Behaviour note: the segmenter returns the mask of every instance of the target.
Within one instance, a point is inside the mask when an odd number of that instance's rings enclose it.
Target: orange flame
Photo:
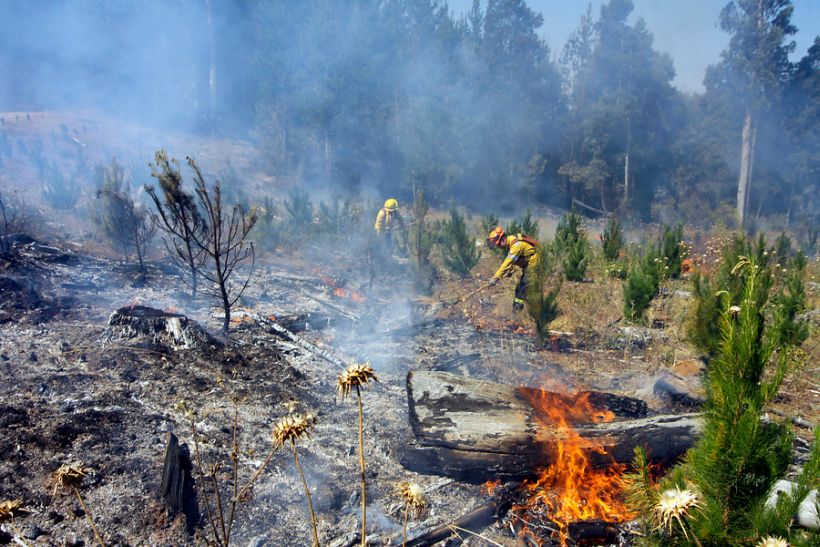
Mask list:
[[[550,438],[549,445],[553,447],[549,456],[550,466],[540,471],[538,479],[523,484],[529,493],[527,504],[517,509],[544,509],[554,523],[558,525],[561,544],[566,545],[569,537],[568,528],[571,522],[594,519],[616,522],[628,521],[633,516],[620,498],[623,483],[620,476],[625,466],[613,462],[605,468],[599,469],[592,466],[588,456],[593,453],[605,455],[606,451],[602,444],[582,437],[571,424],[611,422],[616,418],[612,412],[595,407],[589,400],[589,393],[566,395],[540,390],[522,390],[523,395],[528,399],[537,413],[536,418]]]
[[[494,493],[497,487],[501,484],[501,480],[487,480],[481,487],[481,491],[486,492],[487,495],[492,496]]]
[[[347,289],[340,287],[335,287],[332,292],[336,296],[340,298],[349,299],[355,302],[360,303],[365,301],[366,297],[355,291]]]

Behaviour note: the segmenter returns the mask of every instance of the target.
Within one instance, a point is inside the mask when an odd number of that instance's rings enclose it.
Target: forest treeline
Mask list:
[[[706,72],[704,93],[686,95],[672,86],[675,71],[672,59],[654,49],[652,32],[641,19],[630,23],[631,0],[610,0],[596,13],[589,7],[562,49],[553,52],[538,33],[549,26],[550,13],[537,14],[522,0],[476,0],[468,12],[456,17],[443,0],[386,0],[220,1],[114,2],[99,0],[57,0],[45,3],[10,0],[0,10],[17,22],[0,49],[0,64],[22,76],[0,93],[1,106],[21,105],[30,96],[44,107],[65,102],[108,106],[139,105],[133,114],[140,119],[196,120],[201,131],[244,135],[255,140],[278,177],[351,189],[372,188],[408,201],[415,186],[441,206],[455,200],[486,210],[542,204],[567,207],[575,200],[587,212],[598,210],[646,220],[701,224],[719,220],[731,225],[743,211],[750,230],[761,217],[797,229],[818,224],[820,141],[820,37],[803,57],[790,62],[794,34],[791,0],[734,0],[727,3],[716,23],[732,37],[728,47]],[[41,34],[51,20],[64,22],[67,28],[102,30],[83,34],[83,47],[74,50],[76,40]],[[37,39],[62,47],[60,61],[52,61]],[[61,86],[62,70],[84,80],[83,86]],[[25,20],[40,15],[39,27]]]

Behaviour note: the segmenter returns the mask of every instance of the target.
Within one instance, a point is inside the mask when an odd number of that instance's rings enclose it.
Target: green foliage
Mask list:
[[[109,168],[99,164],[94,168],[98,184],[95,203],[91,207],[90,218],[100,231],[103,237],[107,239],[115,249],[123,253],[127,261],[132,251],[136,255],[140,268],[144,270],[144,257],[148,247],[156,232],[156,226],[151,220],[147,212],[135,202],[130,193],[130,186],[124,181],[124,170],[114,157]]]
[[[81,195],[81,188],[77,177],[73,176],[66,176],[56,163],[52,162],[45,167],[43,171],[42,194],[43,200],[54,209],[61,211],[69,211],[75,208]]]
[[[650,532],[652,542],[664,545],[735,546],[755,544],[766,535],[779,535],[796,544],[810,537],[818,538],[816,532],[795,532],[789,528],[799,502],[817,482],[817,471],[820,464],[820,449],[816,440],[810,458],[798,480],[798,489],[774,508],[766,508],[765,502],[775,482],[783,477],[791,460],[792,435],[783,425],[760,422],[764,407],[775,398],[785,376],[801,359],[792,342],[776,334],[783,319],[767,312],[763,304],[771,286],[771,276],[767,269],[744,255],[729,271],[743,285],[737,290],[739,297],[735,305],[726,283],[719,285],[719,344],[707,370],[705,383],[707,398],[703,411],[703,433],[682,463],[676,466],[658,486],[650,485],[645,457],[636,452],[637,473],[628,478],[628,500],[650,524],[659,492],[672,487],[685,488],[697,494],[699,507],[688,512],[681,527],[661,530],[654,526]],[[726,247],[735,252],[748,244],[739,239]]]
[[[553,248],[556,256],[560,257],[566,279],[572,281],[583,281],[592,256],[591,246],[587,238],[583,219],[574,207],[564,215],[557,226],[555,239],[553,243]]]
[[[762,233],[754,243],[741,234],[735,236],[722,247],[718,271],[708,277],[697,273],[693,278],[693,291],[694,301],[687,324],[687,338],[708,357],[716,355],[720,344],[720,333],[718,328],[720,313],[721,294],[725,293],[732,305],[739,305],[742,297],[742,292],[746,282],[746,271],[733,272],[734,268],[744,257],[751,258],[762,268],[764,273],[757,285],[759,292],[754,299],[761,308],[768,302],[768,294],[772,281],[771,271],[767,268],[769,254],[766,250],[764,237]]]
[[[284,239],[284,224],[277,215],[278,207],[270,196],[265,196],[261,206],[256,208],[259,214],[258,221],[254,227],[253,238],[257,246],[263,250],[269,252],[274,252],[276,248]]]
[[[591,246],[584,234],[583,236],[570,243],[567,249],[563,262],[563,269],[565,277],[571,281],[584,281],[586,272],[592,257]]]
[[[287,198],[284,203],[285,209],[289,215],[287,227],[289,232],[295,235],[310,229],[313,224],[313,206],[310,200],[309,192],[303,187],[294,187],[289,193]]]
[[[791,238],[783,232],[776,238],[772,252],[772,259],[777,264],[785,265],[791,256],[792,252],[792,245]]]
[[[623,232],[619,220],[615,215],[611,215],[601,237],[603,255],[606,260],[611,262],[618,259],[624,244]]]
[[[564,214],[558,224],[553,245],[554,250],[558,255],[563,256],[571,245],[578,239],[580,234],[584,233],[584,222],[582,217],[573,206],[571,210]]]
[[[805,341],[809,333],[808,321],[797,319],[806,309],[806,296],[802,278],[807,262],[805,255],[799,252],[796,256],[788,261],[788,267],[781,280],[781,285],[773,299],[773,310],[774,318],[773,335],[779,344],[784,346],[788,345],[799,346]]]
[[[558,315],[557,299],[561,286],[561,276],[555,277],[555,261],[551,249],[546,245],[538,245],[537,252],[539,259],[536,265],[528,267],[527,307],[528,312],[536,327],[537,344],[542,345],[549,339],[549,325]]]
[[[450,219],[443,222],[440,234],[440,239],[444,265],[451,271],[463,277],[467,275],[478,262],[480,257],[480,249],[476,248],[473,238],[468,235],[464,216],[458,212],[454,205],[450,207]]]
[[[494,214],[489,214],[481,218],[481,232],[482,238],[486,238],[495,227],[500,226],[500,220],[498,216]],[[504,256],[507,250],[494,246],[490,246],[490,251],[498,256]]]
[[[537,220],[533,218],[530,210],[528,210],[518,219],[513,219],[511,223],[504,232],[509,235],[514,235],[519,234],[527,235],[535,239],[538,239],[539,228]]]
[[[679,222],[674,229],[663,224],[659,245],[659,249],[660,257],[664,259],[666,272],[665,277],[676,279],[680,277],[683,261],[687,254],[687,248],[683,238],[683,226]]]
[[[660,283],[660,276],[657,253],[651,246],[641,259],[632,264],[623,285],[624,305],[623,311],[625,319],[643,325],[646,321],[646,312],[653,299],[658,292]]]

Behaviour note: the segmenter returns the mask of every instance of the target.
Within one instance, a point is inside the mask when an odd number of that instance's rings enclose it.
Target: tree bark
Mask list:
[[[742,141],[740,171],[739,175],[737,193],[737,205],[738,227],[742,230],[745,225],[746,210],[748,199],[749,186],[751,181],[754,140],[754,132],[752,115],[751,111],[747,111],[744,118],[742,133]]]
[[[404,452],[402,463],[411,470],[448,476],[469,482],[479,483],[492,479],[524,479],[534,474],[538,468],[549,465],[556,442],[565,436],[559,429],[551,426],[549,419],[529,402],[543,394],[562,401],[571,408],[580,395],[555,394],[532,388],[514,387],[438,372],[415,371],[408,374],[407,383],[410,423],[416,440]],[[587,399],[598,408],[615,414],[615,421],[600,423],[578,421],[572,425],[584,441],[603,447],[608,454],[602,455],[590,447],[589,455],[592,466],[603,467],[616,463],[627,463],[632,460],[634,447],[643,446],[653,462],[674,460],[692,445],[701,427],[697,414],[647,416],[646,402],[603,392],[586,392]]]

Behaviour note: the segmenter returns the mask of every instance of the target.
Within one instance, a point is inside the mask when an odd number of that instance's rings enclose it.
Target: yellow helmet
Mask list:
[[[386,200],[384,204],[384,208],[391,212],[397,210],[398,208],[398,204],[397,200],[393,198],[390,198]]]

